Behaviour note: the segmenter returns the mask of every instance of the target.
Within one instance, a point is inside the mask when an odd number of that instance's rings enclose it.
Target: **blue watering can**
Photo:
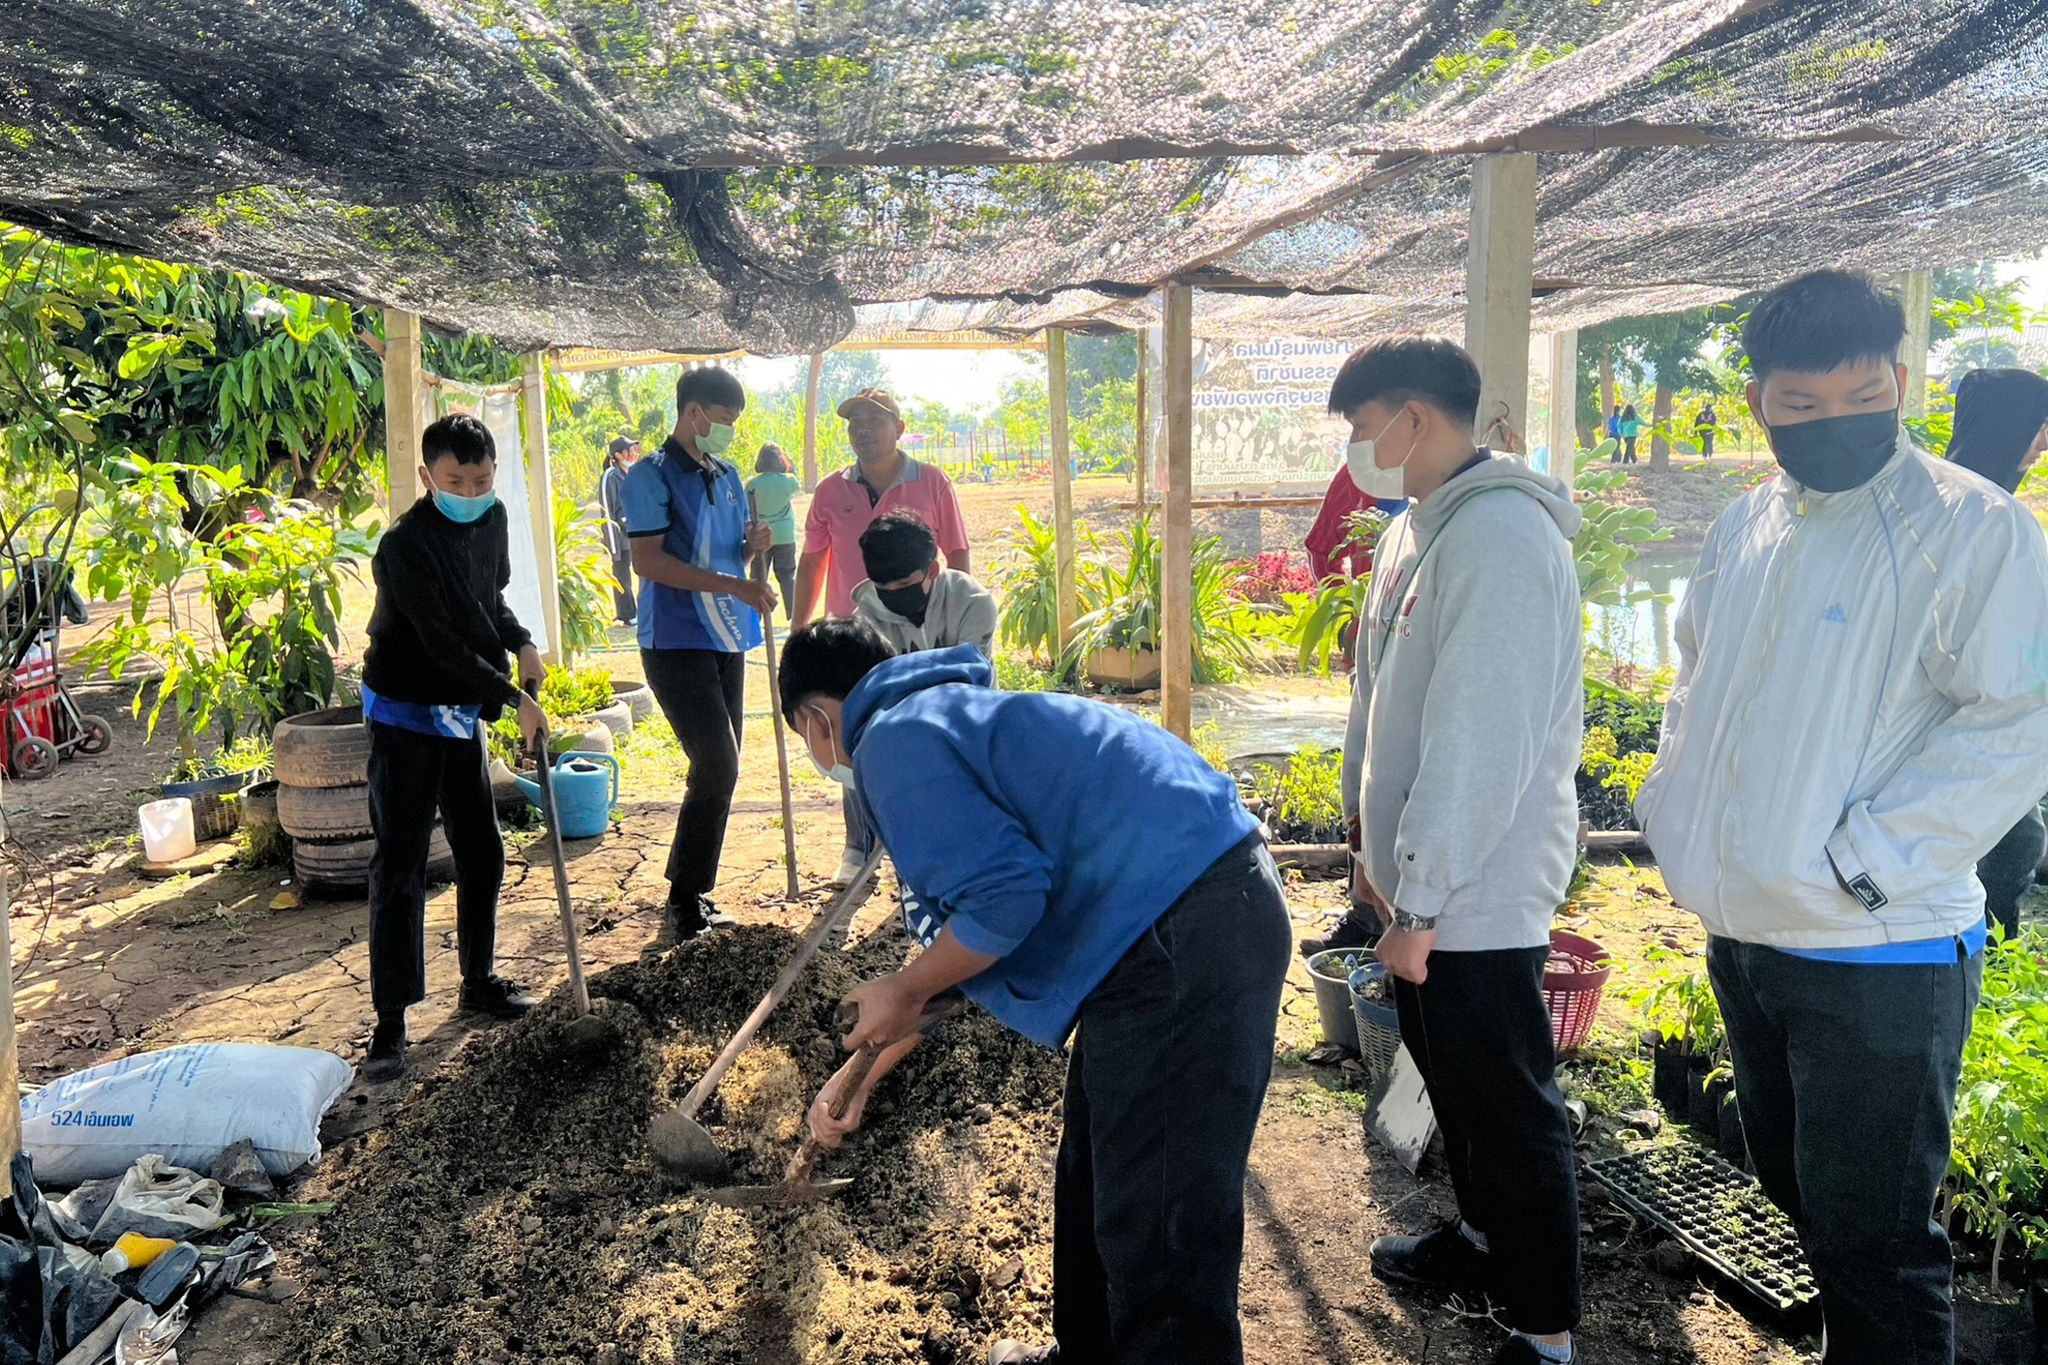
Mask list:
[[[618,796],[619,772],[615,756],[577,751],[556,757],[552,769],[553,802],[560,817],[560,835],[569,838],[586,839],[602,836],[609,828],[611,808]],[[514,780],[528,800],[546,809],[539,783],[514,774]]]

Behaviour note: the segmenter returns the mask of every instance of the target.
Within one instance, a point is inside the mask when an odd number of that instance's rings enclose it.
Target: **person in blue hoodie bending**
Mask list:
[[[971,645],[900,656],[869,624],[831,617],[795,632],[781,661],[783,715],[822,770],[852,791],[891,852],[904,893],[904,920],[924,949],[905,969],[862,983],[847,998],[859,1011],[845,1047],[885,1046],[869,1079],[837,1122],[827,1110],[844,1083],[844,1069],[822,1087],[809,1119],[820,1142],[835,1147],[858,1125],[872,1086],[920,1040],[914,1029],[929,999],[955,986],[1009,1027],[1051,1048],[1072,1039],[1055,1185],[1054,1344],[997,1343],[989,1360],[1237,1365],[1242,1359],[1238,1306],[1245,1170],[1271,1067],[1277,1012],[1292,939],[1279,877],[1234,784],[1172,734],[1128,712],[1068,695],[995,691],[990,663]]]

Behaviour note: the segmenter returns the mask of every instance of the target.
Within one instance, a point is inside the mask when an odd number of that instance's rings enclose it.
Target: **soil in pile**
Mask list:
[[[519,1023],[478,1039],[333,1174],[336,1205],[303,1250],[321,1268],[286,1325],[279,1361],[483,1365],[706,1365],[975,1360],[993,1336],[1049,1341],[1050,1184],[1064,1062],[977,1012],[945,1025],[881,1085],[862,1128],[817,1176],[855,1176],[854,1188],[830,1202],[794,1209],[727,1209],[665,1180],[644,1147],[649,1116],[680,1098],[770,983],[797,940],[779,928],[743,927],[592,979],[617,1041],[603,1058],[573,1058],[564,1047],[565,1004],[556,998]],[[821,954],[701,1115],[733,1162],[730,1183],[774,1183],[798,1144],[809,1099],[842,1059],[831,1023],[838,1000],[857,981],[901,964],[902,938]]]

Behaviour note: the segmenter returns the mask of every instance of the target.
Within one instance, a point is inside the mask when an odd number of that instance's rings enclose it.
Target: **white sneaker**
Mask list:
[[[849,849],[844,852],[840,865],[827,884],[834,889],[842,889],[852,886],[861,873],[866,863],[866,856],[855,850]]]

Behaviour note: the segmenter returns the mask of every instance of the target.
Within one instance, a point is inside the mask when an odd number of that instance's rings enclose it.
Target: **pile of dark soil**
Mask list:
[[[854,1188],[833,1202],[792,1210],[729,1210],[666,1182],[643,1145],[648,1118],[680,1097],[770,983],[796,941],[784,930],[747,926],[593,978],[592,989],[619,1035],[608,1058],[575,1060],[564,1049],[565,1006],[558,997],[520,1023],[476,1040],[360,1150],[343,1151],[332,1180],[336,1208],[303,1249],[318,1266],[279,1344],[278,1361],[482,1365],[751,1365],[972,1360],[995,1335],[1049,1340],[1050,1183],[1063,1060],[972,1012],[926,1041],[878,1091],[863,1128],[818,1174],[856,1176]],[[821,955],[701,1116],[732,1159],[734,1183],[773,1183],[796,1148],[809,1098],[842,1059],[831,1025],[836,1003],[856,981],[900,965],[901,938]]]

